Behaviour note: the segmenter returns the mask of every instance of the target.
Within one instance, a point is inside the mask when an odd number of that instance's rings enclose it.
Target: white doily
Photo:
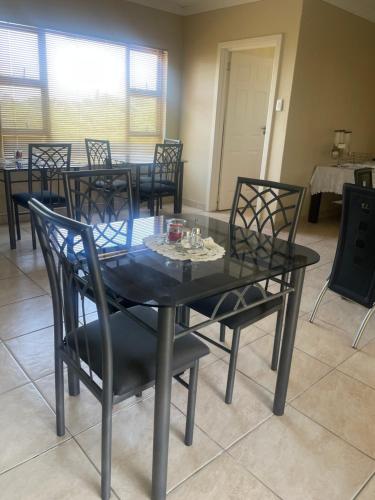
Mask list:
[[[162,255],[173,260],[190,260],[194,262],[214,261],[222,258],[225,254],[225,249],[219,245],[215,243],[211,237],[203,239],[204,247],[199,249],[186,249],[177,244],[167,244],[165,241],[165,235],[152,235],[143,239],[145,246]]]

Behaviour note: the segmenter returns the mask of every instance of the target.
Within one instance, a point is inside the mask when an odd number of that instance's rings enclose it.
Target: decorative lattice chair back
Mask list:
[[[169,184],[177,182],[177,175],[179,163],[181,160],[183,144],[156,144],[154,156],[153,177],[154,181]]]
[[[64,184],[67,201],[69,217],[87,224],[95,224],[112,222],[122,220],[128,220],[133,218],[132,178],[130,169],[101,169],[95,170],[69,172],[64,175]]]
[[[71,153],[71,144],[29,144],[28,153],[28,184],[29,192],[39,192],[45,204],[50,206],[55,205],[62,204],[63,200],[60,198],[63,196],[62,171],[70,171]]]
[[[112,161],[110,143],[108,140],[85,139],[85,143],[88,163],[89,168],[112,168]]]
[[[293,242],[295,237],[303,200],[305,192],[305,188],[271,181],[239,177],[237,183],[230,218],[230,223],[237,226],[251,229],[257,232],[284,239]]]
[[[89,296],[96,304],[100,326],[102,345],[102,359],[104,364],[111,363],[112,357],[112,348],[108,317],[108,311],[107,302],[94,240],[93,229],[89,226],[70,219],[50,210],[33,198],[29,204],[30,211],[33,218],[46,265],[52,295],[55,329],[55,348],[62,350],[65,361],[75,364],[76,368],[84,372],[83,376],[88,377],[90,382],[101,387],[101,382],[93,371],[91,361],[94,355],[90,351],[88,337],[89,333],[83,328],[84,340],[82,340],[82,330],[79,337],[76,329],[80,323],[86,325],[85,301]],[[101,373],[106,373],[104,365]]]

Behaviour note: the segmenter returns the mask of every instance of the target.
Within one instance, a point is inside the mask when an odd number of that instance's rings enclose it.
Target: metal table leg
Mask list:
[[[286,311],[284,331],[277,379],[273,409],[273,414],[280,416],[284,414],[291,365],[295,338],[304,279],[305,267],[292,272],[291,281],[295,291],[289,294],[288,302]]]
[[[158,337],[157,358],[154,415],[153,465],[152,476],[152,500],[165,500],[167,487],[168,452],[169,444],[170,410],[172,375],[172,365],[175,324],[176,308],[172,307],[159,308],[158,319]]]
[[[317,223],[319,218],[319,214],[322,195],[322,193],[318,193],[311,196],[310,206],[309,209],[308,222],[313,223]]]
[[[9,233],[10,245],[10,249],[16,249],[16,244],[15,225],[13,209],[12,194],[11,171],[4,169],[3,173],[4,177],[4,181],[6,204],[7,216]]]

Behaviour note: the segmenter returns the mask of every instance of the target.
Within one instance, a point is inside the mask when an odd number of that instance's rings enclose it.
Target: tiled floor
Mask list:
[[[307,321],[313,302],[330,270],[337,237],[337,220],[300,227],[297,241],[318,251],[322,257],[320,263],[307,271],[286,410],[284,417],[274,417],[271,412],[275,377],[269,366],[273,340],[274,318],[269,318],[248,329],[242,335],[233,403],[230,407],[222,402],[229,357],[215,347],[202,364],[200,372],[194,445],[188,448],[183,443],[187,391],[178,384],[173,384],[168,488],[171,500],[264,500],[269,499],[324,500],[375,499],[375,317],[370,323],[357,352],[350,347],[353,333],[364,313],[363,309],[328,292],[314,325]],[[53,323],[48,283],[40,251],[32,251],[29,229],[26,223],[22,229],[22,241],[16,252],[9,250],[6,227],[0,227],[0,498],[7,500],[99,499],[100,481],[98,470],[100,457],[100,406],[84,387],[77,398],[66,396],[66,434],[64,438],[56,437],[54,420]],[[147,498],[150,490],[153,414],[153,390],[149,390],[139,399],[130,399],[115,409],[113,420],[113,498],[137,500]],[[218,328],[211,326],[205,330],[208,335],[218,337]],[[214,214],[225,219],[228,214]]]

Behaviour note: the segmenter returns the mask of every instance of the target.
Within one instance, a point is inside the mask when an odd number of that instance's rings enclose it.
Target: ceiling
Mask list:
[[[255,2],[263,0],[131,0],[131,1],[151,7],[171,12],[182,15],[188,15],[231,6],[236,5]],[[375,23],[375,0],[325,0],[325,1],[371,21]]]

